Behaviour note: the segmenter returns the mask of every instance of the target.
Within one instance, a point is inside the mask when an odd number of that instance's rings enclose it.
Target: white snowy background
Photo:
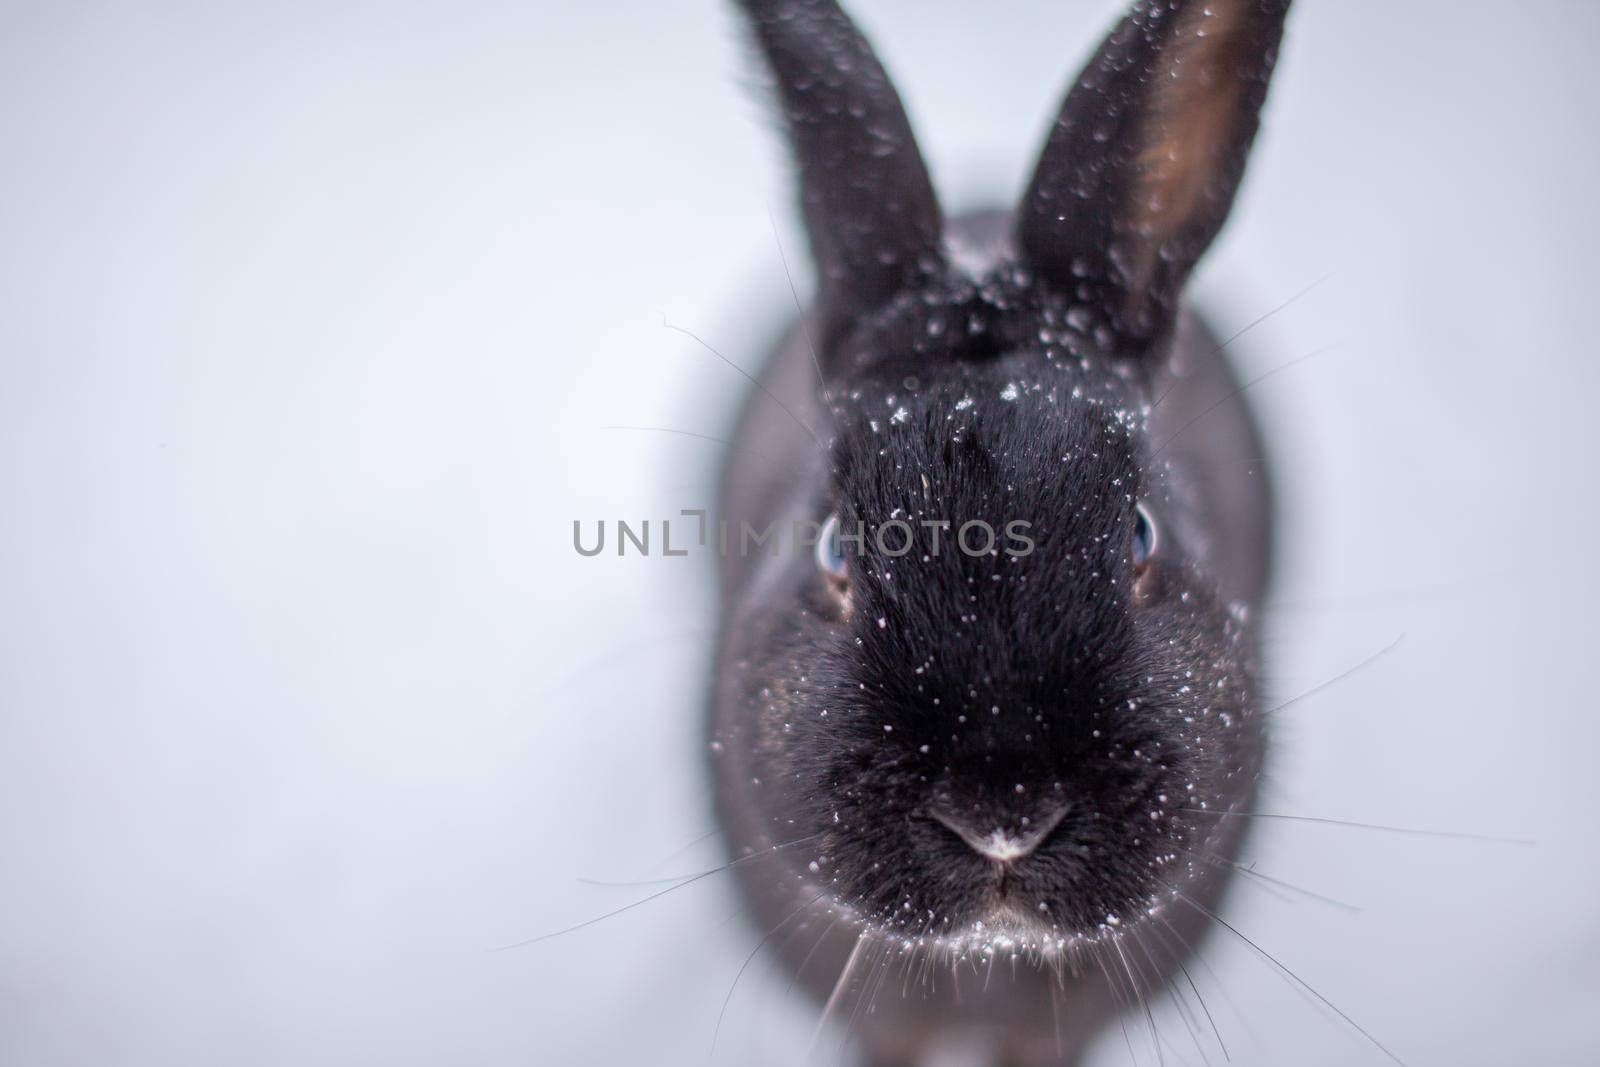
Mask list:
[[[690,328],[750,367],[789,301],[769,211],[796,266],[804,263],[786,173],[731,14],[721,3],[50,3],[0,6],[0,1062],[7,1064],[798,1064],[815,1015],[760,958],[738,983],[712,1057],[717,1015],[754,940],[726,884],[712,878],[578,933],[509,952],[492,949],[597,915],[647,892],[580,881],[653,877],[715,863],[697,733],[712,622],[709,560],[577,558],[571,520],[659,517],[708,500],[717,446],[617,423],[724,435],[745,383],[662,321]],[[1285,509],[1272,634],[1274,691],[1293,696],[1405,636],[1396,651],[1281,717],[1266,811],[1534,839],[1517,846],[1275,821],[1250,848],[1259,870],[1361,907],[1358,913],[1238,886],[1228,917],[1411,1065],[1592,1064],[1600,977],[1600,844],[1592,784],[1600,727],[1594,701],[1596,296],[1600,8],[1589,0],[1299,2],[1246,190],[1194,293],[1227,332],[1325,278],[1234,346],[1248,375],[1333,347],[1251,390],[1270,432]],[[948,205],[1003,203],[1019,190],[1064,86],[1120,7],[1114,0],[857,2],[855,9],[899,82]],[[1222,934],[1199,978],[1236,1064],[1381,1064],[1383,1054]],[[1164,1012],[1168,1062],[1199,1062],[1177,1015]],[[1130,1062],[1119,1033],[1094,1062]]]

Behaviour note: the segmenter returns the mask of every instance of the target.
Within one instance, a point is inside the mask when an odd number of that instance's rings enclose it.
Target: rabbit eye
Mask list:
[[[839,535],[840,527],[839,517],[835,514],[828,517],[821,530],[816,548],[816,558],[819,569],[825,576],[842,583],[847,577],[847,563],[844,556]]]
[[[1157,530],[1152,516],[1144,504],[1140,503],[1136,505],[1130,544],[1130,550],[1132,561],[1136,570],[1143,570],[1148,564],[1158,545]]]

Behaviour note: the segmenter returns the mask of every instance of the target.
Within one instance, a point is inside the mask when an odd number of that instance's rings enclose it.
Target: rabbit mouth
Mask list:
[[[915,957],[925,956],[955,963],[1001,957],[1035,966],[1058,966],[1064,964],[1079,968],[1103,947],[1135,935],[1145,923],[1159,921],[1164,909],[1159,905],[1126,920],[1109,922],[1089,930],[1069,930],[1052,923],[1047,916],[1029,908],[1014,894],[993,903],[983,914],[957,929],[911,935],[886,924],[856,918],[861,938],[878,942],[897,953]],[[849,906],[837,906],[828,910],[837,917],[852,918]]]
[[[1100,945],[1110,945],[1156,921],[1191,885],[1184,879],[1151,886],[1146,895],[1103,905],[1089,917],[1083,902],[1062,894],[1062,887],[1043,882],[1035,863],[1052,864],[1040,849],[1065,817],[1057,816],[1022,840],[998,831],[985,836],[967,835],[949,827],[971,850],[963,886],[955,887],[955,898],[941,902],[929,897],[901,914],[874,906],[845,887],[802,881],[823,899],[810,905],[868,938],[901,951],[943,958],[969,959],[999,953],[1034,963],[1082,961]]]

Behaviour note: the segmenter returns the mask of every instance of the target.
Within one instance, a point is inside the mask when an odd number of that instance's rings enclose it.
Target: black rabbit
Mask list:
[[[895,91],[866,41],[832,0],[746,0],[741,5],[773,76],[799,172],[800,200],[819,283],[815,305],[777,350],[741,419],[719,505],[730,530],[779,531],[777,543],[730,537],[722,566],[722,626],[709,729],[718,814],[749,904],[793,974],[844,1020],[873,1064],[917,1063],[935,1053],[995,1064],[1071,1063],[1116,1013],[1165,987],[1207,928],[1240,843],[1264,752],[1255,615],[1269,572],[1271,509],[1260,440],[1217,343],[1179,303],[1184,280],[1225,220],[1257,127],[1289,0],[1145,0],[1116,27],[1070,90],[1018,210],[945,220]]]

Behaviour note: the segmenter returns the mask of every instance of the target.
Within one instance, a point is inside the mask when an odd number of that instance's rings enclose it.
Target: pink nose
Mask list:
[[[1025,857],[1034,851],[1060,823],[1067,811],[1063,807],[1042,816],[1020,818],[1015,825],[1008,827],[973,821],[969,822],[935,810],[933,814],[934,818],[958,836],[977,853],[1000,864],[1007,864]]]

